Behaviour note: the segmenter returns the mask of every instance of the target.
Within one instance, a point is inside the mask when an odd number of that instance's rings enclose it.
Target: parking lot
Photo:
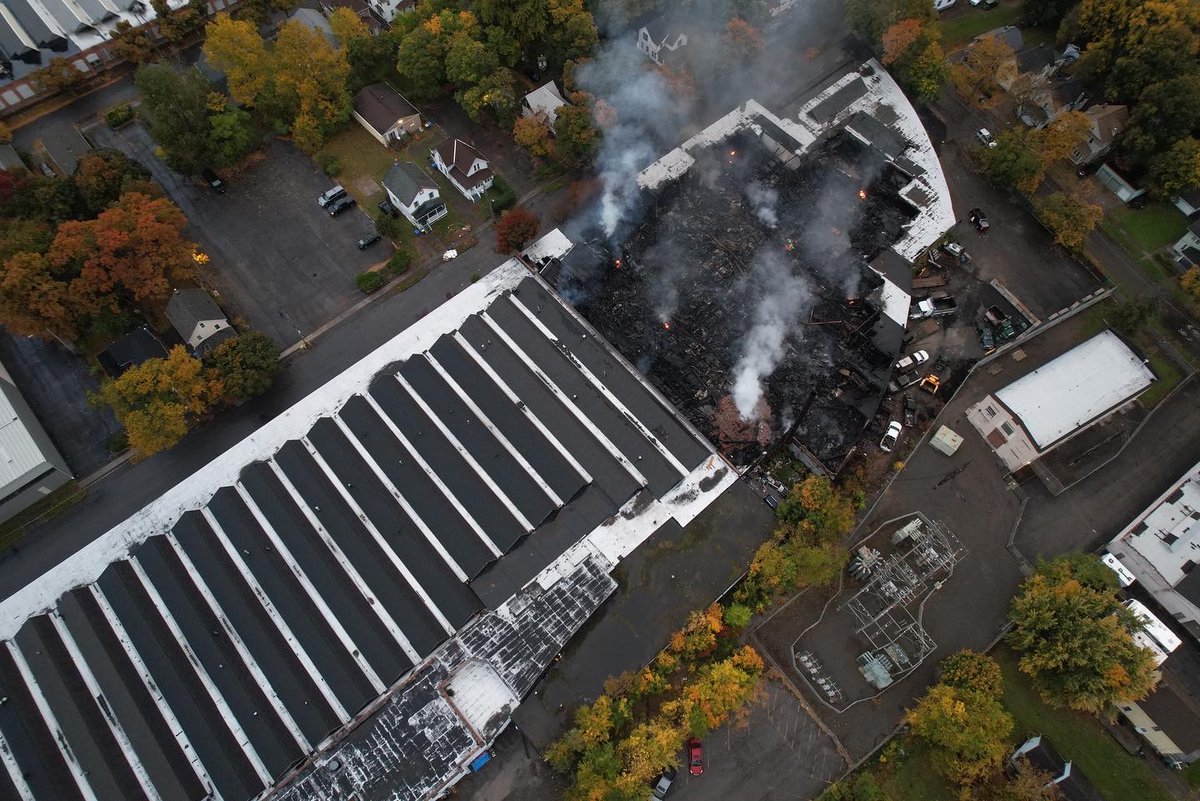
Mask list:
[[[289,143],[273,141],[239,173],[227,175],[227,190],[223,195],[169,169],[154,153],[154,145],[145,129],[135,123],[115,132],[101,125],[88,132],[100,146],[117,147],[143,163],[189,218],[188,234],[212,260],[196,272],[200,283],[213,291],[235,322],[269,334],[282,347],[287,347],[352,305],[361,295],[355,286],[355,275],[390,256],[386,241],[360,252],[355,245],[359,238],[374,232],[374,222],[361,210],[353,207],[334,219],[315,202],[318,196],[336,182],[321,173],[310,158]]]

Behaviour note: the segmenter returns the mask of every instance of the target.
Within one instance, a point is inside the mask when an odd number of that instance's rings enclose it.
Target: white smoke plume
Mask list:
[[[753,279],[758,298],[751,327],[742,344],[742,353],[732,372],[732,395],[739,413],[743,419],[750,419],[763,396],[763,381],[774,372],[784,355],[787,338],[797,329],[800,317],[811,301],[812,293],[809,284],[802,276],[794,274],[786,260],[773,251],[764,251],[756,260]]]
[[[778,225],[777,205],[780,197],[776,190],[757,181],[752,181],[744,187],[744,193],[761,222],[774,230]]]

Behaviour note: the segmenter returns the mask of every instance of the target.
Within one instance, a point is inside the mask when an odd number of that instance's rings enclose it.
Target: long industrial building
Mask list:
[[[584,322],[514,259],[472,285],[0,606],[0,798],[27,801],[186,801],[276,798],[291,801],[403,801],[438,797],[484,752],[563,645],[617,587],[609,571],[668,520],[687,524],[737,478],[705,441]]]

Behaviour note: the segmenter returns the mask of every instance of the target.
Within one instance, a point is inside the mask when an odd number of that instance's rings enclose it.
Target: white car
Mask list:
[[[955,4],[956,0],[934,0],[934,9],[939,12],[944,11],[950,8]]]
[[[896,370],[900,372],[906,372],[929,360],[929,353],[924,350],[920,350],[899,360],[896,364]]]
[[[976,135],[980,142],[990,148],[995,148],[997,144],[994,137],[989,130],[985,128],[982,128],[977,131]]]
[[[885,452],[891,452],[896,445],[900,434],[902,430],[902,424],[898,421],[892,421],[889,425],[888,429],[880,443],[880,448]]]
[[[323,208],[327,208],[330,204],[346,195],[346,190],[340,185],[335,185],[318,197],[317,202]]]

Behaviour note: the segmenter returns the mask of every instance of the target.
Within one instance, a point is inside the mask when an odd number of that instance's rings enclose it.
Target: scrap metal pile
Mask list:
[[[783,163],[766,151],[751,132],[743,132],[704,152],[688,172],[650,199],[639,222],[618,244],[597,230],[585,233],[556,275],[559,291],[701,431],[718,441],[717,404],[729,393],[739,361],[752,356],[754,333],[764,325],[783,330],[781,354],[762,384],[771,415],[772,443],[787,435],[802,457],[835,472],[872,419],[886,386],[896,354],[881,351],[871,337],[882,310],[872,294],[883,281],[865,262],[896,239],[912,212],[894,195],[900,181],[875,153],[844,132],[833,135],[809,156]],[[735,462],[749,463],[763,451],[758,441],[726,449]],[[799,297],[781,320],[771,295],[788,291]]]

